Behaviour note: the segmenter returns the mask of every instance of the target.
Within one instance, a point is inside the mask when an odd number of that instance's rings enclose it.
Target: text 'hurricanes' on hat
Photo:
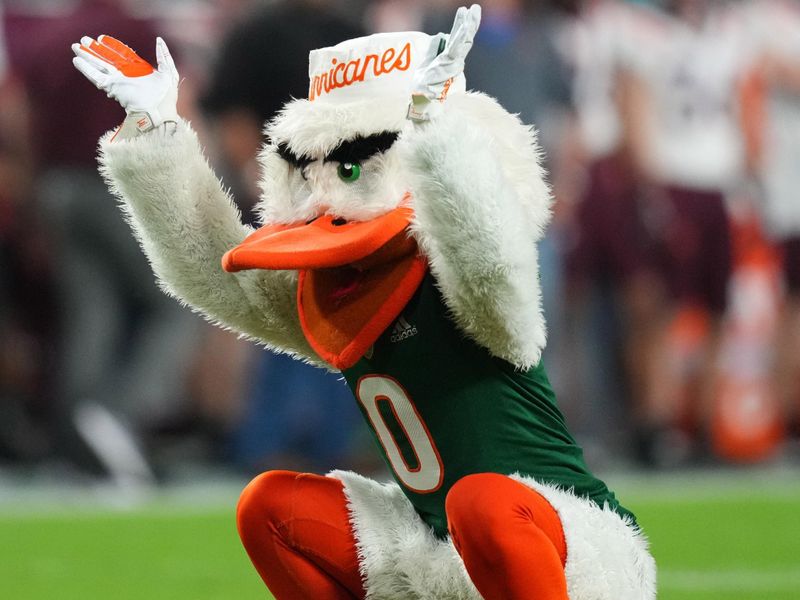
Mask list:
[[[381,33],[345,41],[335,46],[311,51],[309,58],[309,75],[310,83],[308,99],[313,102],[344,103],[371,97],[410,97],[414,72],[423,64],[443,49],[448,36],[444,34],[433,36],[419,32],[397,32],[393,33]],[[450,91],[464,91],[465,81],[462,73],[453,83]]]

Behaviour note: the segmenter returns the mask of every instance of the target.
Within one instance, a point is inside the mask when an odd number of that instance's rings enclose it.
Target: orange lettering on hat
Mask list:
[[[411,43],[409,42],[402,47],[399,52],[394,48],[387,48],[382,55],[372,54],[346,62],[339,62],[334,58],[331,62],[331,68],[327,71],[312,77],[309,90],[309,100],[313,101],[316,98],[335,89],[346,87],[358,82],[363,82],[371,66],[372,75],[376,78],[392,71],[406,71],[411,65]]]

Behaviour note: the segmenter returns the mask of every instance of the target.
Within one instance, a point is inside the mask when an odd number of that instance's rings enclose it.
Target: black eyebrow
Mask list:
[[[276,150],[280,157],[296,168],[302,169],[314,160],[304,155],[298,155],[291,151],[286,143],[282,142],[276,145]]]
[[[356,163],[361,163],[365,161],[376,154],[386,152],[395,142],[399,136],[399,132],[385,131],[384,132],[367,136],[358,136],[350,140],[342,142],[324,158],[325,162]]]

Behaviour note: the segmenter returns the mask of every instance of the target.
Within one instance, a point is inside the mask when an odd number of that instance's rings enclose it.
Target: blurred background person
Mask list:
[[[30,172],[23,156],[0,127],[0,457],[29,462],[40,460],[52,450],[47,435],[55,390],[53,384],[56,336],[59,320],[53,273],[53,247],[41,222],[33,209]],[[4,103],[0,99],[0,111]]]
[[[636,429],[627,417],[633,402],[645,392],[643,356],[661,309],[647,264],[648,246],[641,211],[642,178],[636,168],[626,131],[628,113],[621,90],[625,83],[624,74],[637,62],[663,15],[640,6],[607,0],[560,2],[572,14],[559,29],[559,49],[571,70],[571,120],[558,145],[552,178],[557,201],[556,224],[564,260],[563,319],[564,352],[557,357],[568,368],[569,376],[563,379],[561,390],[569,415],[589,438],[614,455],[628,447]]]
[[[143,254],[96,169],[97,138],[120,123],[120,109],[96,94],[74,69],[69,69],[70,45],[87,32],[108,32],[129,42],[152,61],[156,31],[155,23],[133,17],[122,2],[107,0],[85,0],[75,5],[59,7],[49,16],[7,13],[6,22],[13,67],[23,86],[29,117],[27,130],[36,184],[34,205],[44,221],[53,249],[53,271],[56,281],[61,326],[52,423],[59,455],[70,457],[73,464],[90,473],[111,475],[122,481],[151,481],[153,474],[140,449],[138,434],[148,421],[164,414],[183,394],[181,373],[186,371],[198,320],[158,290]]]
[[[750,108],[743,95],[750,56],[741,21],[730,3],[716,0],[672,0],[666,3],[667,12],[649,32],[647,43],[639,46],[638,59],[626,72],[622,87],[628,134],[637,170],[648,183],[644,217],[653,245],[652,269],[664,298],[655,330],[645,349],[643,372],[645,387],[639,395],[634,415],[640,435],[639,457],[648,465],[673,464],[687,458],[692,442],[701,441],[706,434],[716,389],[723,316],[728,302],[728,285],[732,268],[732,236],[725,198],[745,182],[749,162],[744,123],[749,119],[745,112]]]
[[[12,71],[4,29],[0,27],[0,460],[31,464],[51,452],[47,430],[49,411],[52,407],[54,347],[58,318],[53,282],[52,263],[52,246],[37,214],[31,194],[33,182],[30,155],[24,127],[28,112],[20,82]],[[0,3],[0,23],[3,23],[3,7]]]
[[[264,141],[262,131],[266,123],[291,99],[306,97],[308,93],[308,53],[316,48],[334,45],[345,39],[365,34],[359,23],[343,19],[334,9],[334,3],[323,0],[281,0],[263,4],[255,3],[235,20],[222,38],[218,52],[212,61],[209,81],[199,101],[210,122],[213,138],[219,152],[218,160],[224,167],[222,172],[244,214],[245,221],[252,223],[257,219],[254,209],[259,194],[257,153]]]

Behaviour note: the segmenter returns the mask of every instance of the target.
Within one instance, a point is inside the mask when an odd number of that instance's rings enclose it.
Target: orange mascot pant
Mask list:
[[[337,479],[310,474],[303,474],[287,471],[270,471],[257,476],[243,491],[237,509],[237,523],[239,534],[247,552],[261,577],[277,600],[299,600],[304,599],[337,600],[363,599],[365,595],[359,571],[355,542],[351,528],[342,483]]]
[[[485,600],[564,600],[568,599],[564,568],[567,550],[560,518],[548,501],[534,490],[506,476],[492,473],[467,475],[455,483],[448,493],[446,500],[446,510],[451,537],[473,582]]]
[[[237,511],[237,524],[242,542],[258,572],[277,600],[298,600],[309,598],[324,600],[364,599],[365,594],[358,566],[357,553],[342,483],[338,479],[286,471],[270,471],[255,478],[243,491]],[[472,580],[485,600],[567,600],[564,567],[566,546],[558,514],[540,494],[506,476],[495,474],[477,474],[462,478],[451,489],[445,502],[451,536]]]

